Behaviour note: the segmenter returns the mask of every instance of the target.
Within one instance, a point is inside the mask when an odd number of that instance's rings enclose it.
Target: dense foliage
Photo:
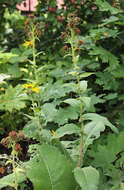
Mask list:
[[[21,15],[16,9],[16,3],[22,2],[14,0],[7,3],[1,1],[0,8],[1,29],[0,64],[0,129],[1,143],[0,147],[6,151],[1,152],[0,159],[0,188],[3,189],[52,190],[124,190],[124,151],[123,144],[124,134],[123,130],[124,124],[124,90],[123,86],[124,82],[124,55],[123,51],[124,37],[124,11],[123,0],[65,0],[61,9],[58,9],[55,0],[48,1],[44,0],[39,1],[36,12],[27,16]]]

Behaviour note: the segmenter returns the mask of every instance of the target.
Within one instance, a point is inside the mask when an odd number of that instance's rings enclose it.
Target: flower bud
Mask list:
[[[48,10],[53,13],[57,11],[56,10],[54,7],[49,7]]]

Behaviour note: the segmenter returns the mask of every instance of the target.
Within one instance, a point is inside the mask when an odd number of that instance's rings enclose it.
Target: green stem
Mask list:
[[[16,167],[15,160],[16,155],[15,152],[15,143],[13,143],[12,148],[12,164],[14,176],[15,188],[15,190],[18,190],[18,186],[17,177]]]
[[[84,127],[82,114],[83,112],[83,106],[82,95],[82,91],[80,85],[80,77],[78,71],[79,68],[78,67],[77,62],[78,64],[78,59],[76,55],[76,48],[74,46],[74,38],[75,36],[74,31],[75,30],[71,29],[71,39],[70,41],[72,53],[72,60],[74,67],[75,74],[76,76],[78,91],[79,98],[80,104],[80,116],[79,121],[81,125],[81,132],[80,147],[80,154],[79,158],[78,167],[80,167],[81,168],[83,160],[83,156],[84,144],[84,140],[83,136],[84,132]]]
[[[38,80],[37,70],[36,59],[36,50],[35,46],[36,40],[35,31],[35,27],[33,24],[31,28],[32,30],[32,37],[33,43],[32,47],[33,53],[33,62],[34,76],[37,83]]]

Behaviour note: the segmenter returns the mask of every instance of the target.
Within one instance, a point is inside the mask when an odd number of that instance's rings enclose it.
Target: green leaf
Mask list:
[[[9,186],[14,187],[14,174],[10,174],[0,179],[0,189],[2,189],[4,187]],[[17,171],[17,180],[18,184],[22,182],[26,179],[26,176],[21,172]]]
[[[65,136],[63,135],[67,135],[74,134],[74,133],[79,135],[80,133],[80,129],[77,125],[73,124],[67,124],[63,126],[56,130],[56,135],[52,137],[55,138],[59,138]]]
[[[23,87],[21,85],[17,85],[14,89],[12,86],[9,86],[5,93],[5,94],[0,96],[0,110],[7,110],[11,112],[14,110],[19,110],[25,107],[25,103],[24,100],[27,99],[27,95],[23,92]]]
[[[118,30],[117,29],[115,30],[109,29],[105,27],[101,27],[103,28],[93,29],[90,30],[90,35],[93,39],[98,40],[106,38],[111,38],[109,37],[115,38],[118,34]],[[104,33],[107,33],[107,36],[104,36]]]
[[[101,25],[105,25],[118,21],[119,19],[119,18],[115,16],[111,16],[108,18],[103,20],[103,24]]]
[[[117,98],[118,94],[116,93],[110,93],[106,96],[104,96],[104,99],[107,100],[111,100]]]
[[[76,181],[77,181],[81,188],[81,190],[98,190],[99,178],[99,172],[94,168],[90,166],[89,167],[79,168],[74,169],[74,173]]]
[[[110,64],[109,69],[110,73],[111,72],[116,70],[119,66],[119,61],[117,57],[103,48],[104,47],[98,46],[100,47],[94,47],[93,50],[90,51],[90,55],[97,55],[101,58],[103,63],[108,63],[109,61],[109,66]]]
[[[87,120],[91,120],[96,122],[100,121],[106,126],[110,127],[112,131],[118,134],[118,130],[115,126],[111,124],[107,118],[95,113],[86,113],[88,114],[84,114],[84,119]]]
[[[75,91],[74,92],[76,91],[76,84],[72,83],[66,83],[64,84],[60,81],[57,82],[53,84],[49,83],[48,83],[42,91],[41,99],[44,101],[47,101],[51,99],[57,99],[65,96],[67,93]]]
[[[82,97],[82,100],[86,108],[89,108],[90,107],[91,99],[90,97]]]
[[[113,14],[116,14],[122,11],[118,9],[111,6],[107,1],[103,0],[96,0],[94,3],[98,6],[100,11],[110,11],[112,15]]]
[[[74,120],[78,119],[78,114],[74,107],[70,106],[69,107],[63,108],[59,108],[59,109],[56,115],[56,120],[54,121],[60,125],[66,124],[67,123],[69,119]]]
[[[51,103],[47,103],[43,105],[42,109],[44,117],[44,119],[47,121],[45,122],[49,122],[54,121],[57,111],[55,108],[55,106]]]
[[[68,104],[75,108],[79,113],[80,111],[80,101],[76,99],[70,98],[63,101],[63,102]]]
[[[83,73],[79,75],[81,80],[81,78],[83,78],[88,77],[96,73],[90,72],[86,72],[84,73]]]
[[[107,119],[107,118],[104,117],[94,113],[88,113],[83,115],[84,120],[91,120],[90,122],[85,125],[84,130],[84,152],[86,151],[89,145],[93,143],[94,140],[100,137],[100,132],[103,132],[105,130],[105,126],[109,126],[113,132],[114,131],[115,133],[119,133],[118,132],[117,128],[110,123]]]
[[[20,70],[19,66],[16,62],[16,64],[10,65],[9,64],[7,68],[8,70],[8,74],[12,75],[12,77],[16,78],[21,77],[22,73]]]
[[[41,145],[43,146],[38,146],[37,153],[35,157],[31,159],[27,167],[27,176],[32,182],[34,186],[34,190],[42,190],[40,189],[47,190],[65,190],[74,189],[75,187],[75,182],[72,171],[73,170],[73,166],[72,163],[63,156],[58,149],[52,146],[46,145]]]
[[[14,57],[18,57],[18,55],[17,54],[9,53],[0,52],[0,63],[8,63],[10,59]]]
[[[85,81],[80,81],[80,87],[83,92],[85,92],[87,89],[87,81],[83,80]]]
[[[119,188],[119,185],[117,185],[111,188],[110,190],[124,190],[124,183],[121,183]]]
[[[99,143],[95,151],[93,151],[89,152],[89,155],[93,158],[93,162],[92,162],[95,167],[99,167],[103,169],[103,171],[109,170],[112,171],[112,165],[111,167],[112,163],[115,170],[115,163],[114,161],[117,159],[117,155],[120,155],[119,162],[123,163],[122,158],[123,152],[124,148],[123,147],[124,131],[123,131],[118,134],[120,135],[113,134],[109,134],[107,140],[106,139],[107,144],[105,145],[100,145]],[[118,168],[117,170],[117,174],[116,171],[113,172],[117,175],[118,175]],[[112,173],[111,175],[110,173],[109,176],[110,174],[112,178],[113,177]],[[105,172],[107,173],[108,176],[108,173],[109,172]]]

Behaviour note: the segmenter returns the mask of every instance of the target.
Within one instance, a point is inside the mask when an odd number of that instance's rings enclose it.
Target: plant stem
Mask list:
[[[74,31],[73,29],[69,30],[71,31],[71,39],[70,41],[72,53],[72,60],[74,67],[75,74],[77,82],[78,92],[80,104],[80,116],[79,121],[81,125],[81,131],[80,146],[80,154],[79,158],[78,167],[81,168],[83,160],[83,156],[84,144],[84,139],[83,137],[84,131],[83,116],[82,118],[83,108],[82,93],[82,91],[80,85],[80,77],[78,72],[78,68],[79,69],[77,64],[78,62],[78,58],[76,54],[76,48],[74,46],[74,38],[75,36]]]
[[[32,32],[32,37],[33,43],[32,47],[33,53],[33,62],[34,76],[37,83],[38,80],[37,70],[36,59],[36,50],[35,46],[36,40],[35,31],[35,27],[32,23],[32,28],[31,26]]]
[[[12,148],[12,164],[14,176],[15,188],[15,190],[18,190],[18,186],[17,177],[16,167],[15,162],[15,155],[16,157],[15,152],[15,143],[13,143]]]

